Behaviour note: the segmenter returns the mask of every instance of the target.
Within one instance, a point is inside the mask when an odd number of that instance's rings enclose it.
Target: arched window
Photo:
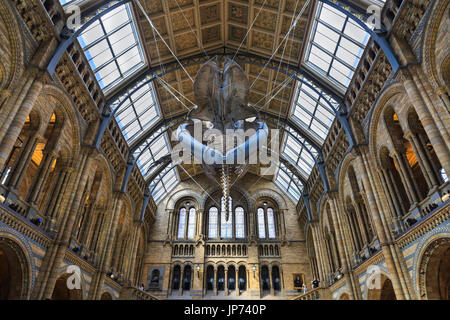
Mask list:
[[[276,238],[276,221],[274,211],[271,207],[266,209],[262,208],[258,208],[257,213],[258,233],[259,239],[263,239],[267,238],[272,239]]]
[[[235,221],[236,227],[235,225],[236,231],[236,238],[245,238],[245,224],[244,209],[241,207],[237,207],[235,210]]]
[[[259,238],[264,238],[266,237],[265,232],[265,226],[264,211],[262,208],[258,208],[257,214],[258,228],[258,232]]]
[[[232,204],[232,199],[233,198],[229,197],[228,212],[228,220],[226,220],[226,214],[224,208],[225,206],[224,201],[225,201],[223,197],[222,196],[221,203],[222,206],[221,211],[221,237],[224,238],[232,238],[233,236],[233,225]]]
[[[274,213],[272,208],[268,208],[267,211],[267,215],[268,233],[268,237],[270,238],[274,238],[276,237],[275,226]]]
[[[208,226],[208,234],[209,238],[217,238],[218,216],[218,210],[216,207],[212,207],[209,209]]]
[[[184,238],[185,233],[186,219],[186,210],[185,208],[181,208],[179,214],[178,229],[178,233],[177,237],[180,239]]]
[[[196,219],[196,212],[195,208],[191,208],[189,211],[188,228],[188,236],[187,234],[188,239],[193,239],[195,235]]]

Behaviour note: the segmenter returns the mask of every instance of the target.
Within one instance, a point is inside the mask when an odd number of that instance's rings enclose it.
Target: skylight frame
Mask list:
[[[158,167],[153,167],[150,171],[149,169],[154,162],[159,160],[162,157],[168,155],[171,151],[170,142],[168,136],[166,132],[162,133],[163,129],[161,128],[154,133],[143,143],[137,148],[133,155],[137,161],[137,165],[143,176],[146,181],[157,168]]]
[[[80,44],[100,86],[106,95],[123,82],[130,78],[131,75],[143,69],[147,66],[147,61],[136,25],[136,20],[132,11],[129,3],[125,3],[96,21],[84,31],[78,38]],[[126,18],[109,31],[105,26],[105,21],[112,19],[116,14],[124,15],[126,12]],[[91,56],[91,51],[95,48],[100,48],[104,61],[98,65],[94,64],[94,59],[98,57],[98,53]],[[133,49],[135,54],[131,58],[132,59],[138,56],[137,62],[132,66],[127,67],[126,64],[129,63],[130,59],[124,59]],[[103,34],[99,37],[98,35],[89,40],[84,38],[91,30],[93,33],[95,28]],[[129,27],[130,30],[126,34],[115,42],[111,42],[111,39],[122,31]],[[133,42],[126,41],[127,45],[122,48],[114,46],[123,41],[131,36],[133,37]],[[116,74],[116,79],[108,80],[107,84],[102,83],[108,76]],[[111,70],[106,76],[101,74],[102,71],[107,71],[109,67]],[[109,56],[107,60],[104,57],[106,51]],[[122,63],[118,60],[122,58]],[[124,70],[120,69],[124,66]],[[120,48],[118,52],[115,51]]]
[[[321,146],[322,146],[336,117],[335,109],[338,112],[339,105],[332,97],[316,86],[312,86],[320,93],[317,93],[302,82],[296,80],[295,89],[295,93],[291,108],[290,116],[293,120],[296,123],[305,129],[311,139]],[[335,110],[333,110],[325,100],[326,100],[332,104]],[[327,122],[324,121],[326,117]],[[318,133],[319,130],[322,134]]]
[[[147,131],[155,126],[162,118],[162,114],[156,94],[153,82],[141,86],[143,87],[132,94],[131,93],[135,88],[128,89],[126,93],[117,99],[116,105],[126,100],[129,102],[124,102],[116,113],[115,118],[126,140],[128,145],[130,145],[144,135]],[[149,102],[147,106],[137,109],[137,106],[141,107],[145,101]],[[127,118],[131,113],[133,116],[123,123],[121,122]],[[133,124],[135,127],[127,131]],[[131,136],[128,135],[131,131]],[[146,122],[142,123],[144,119]],[[148,117],[152,117],[149,120]]]
[[[280,163],[276,174],[274,179],[274,183],[283,191],[296,203],[299,201],[302,194],[303,184],[298,177],[293,174],[283,163]]]
[[[158,181],[158,182],[151,192],[151,194],[155,202],[158,203],[164,199],[178,184],[180,180],[178,172],[176,166],[172,165],[167,167],[156,177],[154,181]]]
[[[329,84],[337,89],[344,94],[350,84],[361,57],[370,38],[370,34],[365,31],[346,15],[334,8],[322,2],[319,2],[316,9],[316,12],[309,36],[308,44],[303,61],[303,65]],[[335,42],[336,42],[334,50],[330,50],[320,45],[316,40],[316,35],[321,34],[318,30],[319,26],[324,26],[330,34],[335,33],[338,37]],[[316,48],[323,54],[332,59],[328,63],[327,72],[310,60],[312,52]],[[334,61],[351,71],[348,75],[343,74],[341,75],[347,78],[346,84],[342,82],[330,74],[333,68]],[[331,21],[335,20],[334,23],[336,23],[336,19],[331,19],[327,22],[320,18],[324,9],[335,15],[340,17],[343,21],[340,31],[336,26],[331,24]],[[348,63],[341,57],[336,56],[339,50],[344,50],[355,57],[353,64]],[[350,25],[360,31],[363,36],[362,41],[358,41],[349,34],[347,28]],[[357,54],[348,51],[345,47],[341,45],[342,40],[346,41],[360,49]],[[331,41],[330,36],[322,35],[327,38]],[[340,71],[334,68],[338,72]]]

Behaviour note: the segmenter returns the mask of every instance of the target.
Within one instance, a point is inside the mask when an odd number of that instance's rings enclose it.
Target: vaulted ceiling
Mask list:
[[[281,165],[276,177],[265,177],[273,180],[295,200],[299,199],[302,182],[307,180],[315,163],[314,159],[321,148],[339,108],[334,97],[344,95],[370,36],[345,14],[317,0],[141,0],[108,2],[97,0],[60,0],[61,4],[99,8],[95,14],[112,6],[117,7],[82,32],[78,39],[103,91],[116,110],[115,118],[135,156],[137,166],[150,185],[155,200],[162,199],[179,180],[185,180],[202,173],[201,166],[194,165],[169,166],[155,178],[153,173],[158,171],[151,165],[171,150],[170,129],[164,133],[158,124],[175,116],[184,114],[195,106],[193,83],[196,74],[203,62],[217,54],[235,59],[245,71],[251,85],[249,103],[257,109],[275,117],[275,121],[268,121],[269,127],[282,125],[289,133],[281,136],[281,153],[296,170],[295,175],[288,165]],[[383,6],[384,0],[342,0],[341,6],[377,4]],[[251,166],[250,172],[259,174],[259,166]],[[292,72],[298,77],[296,81],[292,76]]]
[[[175,60],[174,55],[179,59],[220,49],[224,47],[242,52],[247,52],[289,63],[297,66],[299,62],[312,1],[307,5],[291,33],[285,36],[307,0],[296,1],[292,0],[217,1],[197,0],[141,0],[142,6],[160,34],[172,50],[172,52],[153,30],[145,15],[135,6],[135,12],[150,64],[154,66]],[[246,72],[252,87],[250,95],[250,103],[275,114],[286,116],[293,86],[290,79],[286,80],[286,76],[273,70],[264,69],[259,65],[241,65]],[[190,100],[183,99],[185,106],[192,107],[193,97],[193,83],[184,70],[178,70],[163,77],[161,81],[156,82],[163,113],[167,117],[186,111],[186,107],[171,94],[177,91]],[[185,68],[193,80],[200,65]],[[172,93],[166,89],[171,89]]]

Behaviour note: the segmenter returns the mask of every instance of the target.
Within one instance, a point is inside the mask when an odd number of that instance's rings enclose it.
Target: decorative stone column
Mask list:
[[[38,171],[37,175],[31,188],[29,193],[28,200],[31,204],[37,204],[37,201],[41,193],[44,184],[48,177],[53,162],[57,159],[57,155],[54,150],[46,152],[46,153]]]
[[[214,282],[213,286],[214,290],[214,295],[217,296],[217,268],[218,267],[214,266]]]
[[[440,125],[445,132],[446,133],[442,135],[430,111],[426,105],[416,84],[416,82],[420,82],[416,73],[420,73],[421,71],[412,67],[406,67],[401,70],[402,81],[406,91],[415,109],[425,131],[436,152],[436,154],[446,172],[450,172],[450,154],[449,150],[450,140],[447,136],[445,126]]]
[[[52,294],[57,278],[60,266],[63,260],[70,241],[72,230],[78,209],[82,200],[83,191],[89,175],[89,172],[93,163],[95,150],[90,147],[86,147],[81,156],[80,163],[77,174],[72,177],[68,191],[65,195],[63,202],[62,210],[65,210],[65,215],[55,242],[47,251],[43,260],[33,296],[36,299],[51,298]]]
[[[183,294],[184,277],[184,265],[183,268],[180,268],[180,284],[178,294],[180,296],[184,295]]]
[[[354,149],[357,154],[356,158],[360,165],[362,174],[362,179],[367,198],[368,206],[371,214],[374,227],[389,271],[397,300],[412,299],[406,277],[410,276],[404,273],[404,268],[402,268],[402,257],[398,256],[399,253],[396,249],[392,239],[386,219],[382,199],[383,195],[379,181],[375,182],[376,175],[373,175],[372,170],[374,166],[371,162],[367,146],[360,146]],[[377,196],[375,196],[374,190],[376,190]]]
[[[19,186],[31,160],[32,156],[40,138],[42,138],[35,132],[31,133],[26,142],[22,151],[17,159],[16,164],[9,177],[6,183],[12,190],[17,191]]]
[[[274,296],[274,286],[272,274],[272,265],[269,265],[268,268],[269,277],[270,291],[270,295],[273,296]]]
[[[235,269],[235,292],[236,296],[239,296],[240,295],[239,280],[239,266],[236,266]]]
[[[224,286],[225,292],[224,290],[225,296],[228,296],[229,292],[228,291],[228,267],[227,265],[224,269]]]
[[[9,127],[3,123],[4,126],[7,127],[7,131],[5,133],[0,145],[0,168],[3,168],[14,145],[16,141],[19,136],[20,132],[24,125],[26,120],[30,113],[44,85],[44,78],[45,74],[39,71],[35,70],[34,71],[30,71],[31,75],[34,79],[30,88],[23,102],[18,109]]]

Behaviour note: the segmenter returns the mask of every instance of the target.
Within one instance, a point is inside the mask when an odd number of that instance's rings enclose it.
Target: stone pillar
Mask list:
[[[333,193],[329,193],[330,197],[331,215],[334,227],[336,234],[336,240],[338,249],[338,253],[341,263],[342,270],[350,296],[353,299],[358,299],[360,293],[359,286],[358,288],[355,286],[353,276],[350,265],[349,260],[350,255],[346,249],[349,248],[348,242],[345,236],[349,232],[347,229],[347,233],[341,229],[345,226],[341,218],[339,211],[337,201],[337,196],[334,191]]]
[[[217,268],[218,267],[214,266],[214,282],[213,286],[214,290],[214,295],[217,296]]]
[[[41,164],[36,177],[31,188],[29,193],[28,200],[31,204],[37,204],[37,201],[41,193],[44,184],[48,177],[51,167],[53,163],[57,158],[57,154],[53,151],[48,151],[44,156],[44,158]]]
[[[36,281],[35,290],[33,295],[34,299],[51,298],[54,287],[57,279],[58,273],[70,241],[72,230],[78,209],[80,205],[84,187],[87,181],[94,157],[93,154],[95,152],[93,148],[87,147],[82,153],[78,169],[78,173],[71,178],[71,181],[63,200],[62,210],[65,210],[65,215],[55,242],[47,251],[38,276],[38,280]]]
[[[111,217],[108,222],[108,224],[103,233],[102,231],[101,243],[106,243],[100,252],[100,258],[98,270],[94,276],[91,283],[90,298],[93,299],[100,299],[107,272],[109,271],[111,263],[113,253],[114,243],[114,239],[117,231],[117,227],[121,211],[122,206],[122,202],[121,197],[122,193],[117,191],[113,193],[115,194],[114,201],[111,212],[108,216]]]
[[[272,274],[272,267],[270,264],[268,267],[269,278],[270,290],[270,295],[273,296],[274,296],[274,286]]]
[[[228,291],[228,267],[225,267],[224,272],[225,281],[224,286],[225,292],[225,296],[227,296],[229,292]]]
[[[396,228],[399,228],[401,224],[401,218],[402,214],[406,212],[408,208],[404,208],[403,204],[400,197],[400,194],[394,180],[393,179],[392,174],[390,170],[385,168],[378,168],[379,173],[383,178],[384,185],[388,199],[391,204],[391,210],[393,214],[393,218]]]
[[[414,152],[417,156],[419,164],[422,170],[424,176],[428,184],[429,191],[433,191],[437,188],[439,184],[435,176],[431,163],[429,161],[429,157],[425,154],[429,151],[424,150],[423,144],[418,138],[416,134],[410,133],[408,141],[409,140],[413,148]]]
[[[417,69],[409,69],[412,67],[408,67],[403,69],[401,73],[404,87],[415,109],[425,131],[436,152],[436,154],[446,172],[450,172],[450,154],[449,150],[450,140],[447,136],[445,126],[440,126],[445,134],[441,136],[441,131],[436,124],[430,111],[426,105],[416,84],[416,82],[420,82],[416,73],[421,71]]]
[[[184,278],[184,266],[183,268],[179,268],[181,269],[180,272],[180,284],[178,294],[180,296],[182,296],[183,292]]]
[[[394,151],[392,156],[397,164],[401,178],[412,207],[415,207],[420,201],[413,182],[413,176],[411,175],[410,168],[409,164],[405,158],[405,154]]]
[[[0,122],[2,125],[0,128],[0,142],[3,139],[17,112],[30,89],[30,88],[39,72],[38,72],[37,68],[30,67],[25,70],[20,82],[24,86],[15,88],[13,92],[9,92],[3,95],[3,99],[5,99],[2,104],[2,108],[0,110]]]
[[[375,229],[386,263],[388,270],[392,277],[392,282],[395,293],[398,300],[409,299],[410,295],[406,282],[405,277],[401,269],[400,261],[401,257],[397,257],[398,251],[391,247],[395,246],[392,239],[386,219],[382,203],[382,199],[383,194],[380,188],[379,182],[373,181],[376,177],[371,171],[374,166],[370,161],[370,156],[367,155],[368,151],[367,146],[359,146],[358,148],[354,149],[357,154],[357,160],[360,164],[362,175],[363,184],[366,191],[367,200]],[[377,193],[373,193],[375,189]]]
[[[68,178],[74,169],[71,167],[62,167],[59,172],[57,180],[52,192],[49,195],[48,206],[44,207],[44,211],[47,215],[45,221],[45,229],[51,231],[55,231],[57,221],[56,220],[56,215],[57,211],[55,206],[60,203],[63,195],[64,195],[67,184]]]
[[[43,87],[44,83],[44,74],[36,70],[29,72],[33,73],[29,76],[34,78],[31,86],[24,100],[21,104],[16,113],[10,125],[7,129],[5,133],[2,141],[0,145],[0,168],[3,168],[14,145],[16,141],[19,136],[20,132],[24,125],[26,120],[30,113]]]
[[[239,280],[239,266],[236,266],[235,269],[235,292],[236,296],[239,296],[240,295]]]
[[[16,164],[7,180],[7,185],[13,190],[17,191],[21,181],[28,167],[35,149],[38,143],[40,137],[35,133],[31,133],[25,145],[16,162]]]

